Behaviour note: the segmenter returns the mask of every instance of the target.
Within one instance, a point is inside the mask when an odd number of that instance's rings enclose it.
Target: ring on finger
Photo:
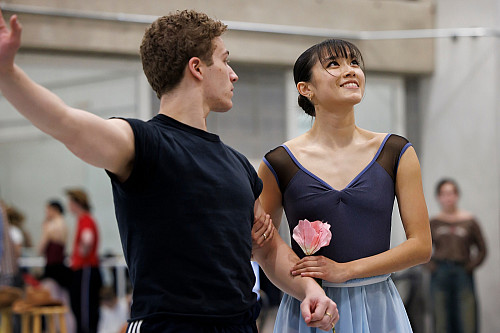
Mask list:
[[[327,312],[324,314],[328,316],[332,319],[333,319],[332,313],[331,315],[329,312]]]
[[[267,237],[266,233],[263,233],[264,240],[268,239],[267,238]]]

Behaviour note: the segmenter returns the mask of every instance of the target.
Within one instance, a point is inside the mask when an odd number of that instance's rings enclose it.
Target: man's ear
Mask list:
[[[189,61],[187,67],[188,65],[188,70],[191,75],[193,75],[193,77],[199,80],[201,80],[203,79],[202,68],[201,70],[202,64],[202,60],[197,57],[192,57]]]

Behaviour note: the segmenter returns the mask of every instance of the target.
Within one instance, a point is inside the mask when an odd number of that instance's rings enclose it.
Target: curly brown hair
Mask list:
[[[213,39],[222,35],[228,27],[220,21],[212,19],[205,14],[191,10],[182,10],[158,18],[145,32],[140,48],[143,69],[148,81],[159,98],[165,93],[174,88],[181,80],[186,66],[192,57],[198,57],[209,66],[213,63],[212,57],[214,50]]]

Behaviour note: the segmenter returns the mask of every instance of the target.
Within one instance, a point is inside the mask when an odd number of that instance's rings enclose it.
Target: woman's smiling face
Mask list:
[[[365,87],[365,76],[359,61],[349,54],[345,57],[333,55],[328,56],[316,62],[312,69],[311,86],[314,96],[312,103],[327,106],[341,104],[349,104],[354,105],[359,103],[362,99]]]

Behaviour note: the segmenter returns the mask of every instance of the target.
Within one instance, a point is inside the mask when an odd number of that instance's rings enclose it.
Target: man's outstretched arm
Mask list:
[[[105,120],[89,112],[69,107],[58,97],[50,91],[31,80],[14,62],[15,56],[21,44],[21,26],[15,15],[10,18],[10,30],[4,19],[0,10],[0,90],[5,98],[26,118],[42,131],[50,135],[67,146],[74,154],[89,164],[106,169],[114,173],[123,180],[129,176],[134,155],[134,136],[132,130],[126,121],[117,119]]]

